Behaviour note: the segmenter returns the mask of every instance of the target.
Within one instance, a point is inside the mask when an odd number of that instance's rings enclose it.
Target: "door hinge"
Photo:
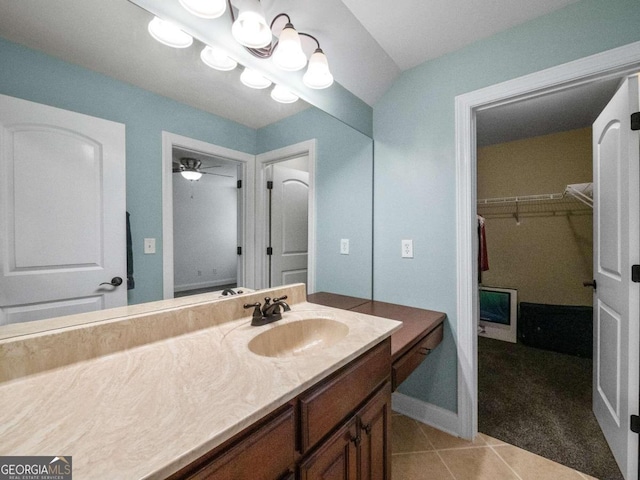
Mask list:
[[[273,188],[273,181],[267,181],[267,188],[268,190],[272,190]]]
[[[237,255],[242,255],[242,248],[243,247],[239,246],[237,248]]]
[[[267,255],[269,255],[269,256],[273,254],[273,250],[272,247],[267,247]]]
[[[242,188],[242,180],[237,180],[237,188],[240,189]]]
[[[640,130],[640,112],[636,112],[636,113],[631,114],[631,130],[634,131]]]
[[[640,265],[632,265],[631,270],[631,278],[632,282],[636,283],[640,283]]]
[[[640,416],[636,415],[631,415],[630,420],[630,428],[632,432],[636,433],[640,433]]]

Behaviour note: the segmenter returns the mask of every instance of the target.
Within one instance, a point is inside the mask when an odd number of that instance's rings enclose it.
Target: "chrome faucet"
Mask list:
[[[251,325],[254,326],[260,326],[280,320],[282,317],[282,313],[286,311],[290,311],[290,306],[283,300],[287,300],[287,295],[272,300],[270,297],[265,297],[265,302],[263,306],[260,302],[244,305],[244,309],[254,308]]]

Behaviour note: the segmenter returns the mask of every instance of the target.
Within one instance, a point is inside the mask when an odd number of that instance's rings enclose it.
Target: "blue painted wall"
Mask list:
[[[129,303],[140,303],[162,299],[162,190],[161,179],[162,149],[161,134],[163,130],[249,153],[255,153],[256,131],[252,129],[144,90],[1,39],[0,41],[0,93],[126,124],[126,144],[127,210],[131,213],[136,287],[129,291]],[[158,238],[157,255],[142,254],[143,240],[146,236]]]
[[[317,259],[316,290],[368,298],[372,296],[372,239],[373,142],[370,138],[316,108],[310,108],[293,116],[259,130],[257,137],[257,152],[263,153],[307,140],[316,139],[316,187]],[[339,255],[340,238],[350,239],[350,255]]]
[[[454,98],[458,95],[599,52],[640,40],[640,3],[636,0],[583,0],[565,8],[404,72],[392,87],[374,107],[374,136],[375,142],[374,299],[439,310],[448,313],[448,322],[444,342],[400,388],[403,393],[455,412],[457,408],[456,349],[453,336],[456,326],[456,267]],[[414,260],[400,259],[400,241],[405,238],[414,238]]]

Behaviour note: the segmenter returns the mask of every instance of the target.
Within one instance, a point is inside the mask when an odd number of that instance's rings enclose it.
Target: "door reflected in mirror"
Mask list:
[[[175,147],[172,152],[173,162],[172,172],[173,188],[174,297],[178,297],[237,288],[238,284],[239,258],[238,252],[239,242],[238,206],[240,202],[240,197],[238,166],[235,162]],[[192,179],[184,176],[185,168],[192,169],[197,165],[198,178]],[[194,170],[187,170],[188,175]]]

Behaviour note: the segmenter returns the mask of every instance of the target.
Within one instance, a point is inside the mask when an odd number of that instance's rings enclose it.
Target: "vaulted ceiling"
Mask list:
[[[276,104],[264,92],[250,91],[238,81],[239,69],[233,72],[214,72],[199,61],[199,48],[174,50],[159,44],[148,35],[146,29],[152,15],[126,0],[0,0],[0,36],[57,57],[257,129],[306,108],[304,102],[288,105]],[[289,13],[297,29],[316,35],[328,57],[336,81],[370,105],[374,105],[403,71],[492,35],[567,6],[578,0],[496,0],[480,2],[476,0],[322,0],[261,0],[268,19],[283,11]],[[597,96],[592,88],[588,95]],[[548,102],[547,108],[559,102]]]

